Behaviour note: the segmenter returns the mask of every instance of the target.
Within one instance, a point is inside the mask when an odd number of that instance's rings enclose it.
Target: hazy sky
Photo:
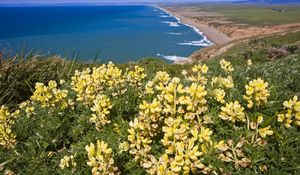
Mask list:
[[[119,2],[117,3],[126,2],[167,2],[193,2],[197,1],[199,2],[220,1],[230,1],[228,0],[0,0],[0,3],[110,3]],[[230,0],[232,1],[234,0]]]

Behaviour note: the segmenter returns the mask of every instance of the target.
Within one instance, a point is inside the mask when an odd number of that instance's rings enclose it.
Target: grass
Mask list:
[[[216,57],[219,58],[223,58],[248,59],[253,59],[259,63],[263,62],[270,61],[270,56],[269,54],[273,48],[283,48],[287,51],[287,55],[295,54],[299,54],[299,49],[300,31],[297,32],[287,33],[283,35],[281,34],[276,34],[271,36],[263,37],[256,38],[245,41],[247,42],[237,44],[229,49],[229,50],[218,56]]]
[[[28,99],[32,94],[36,82],[46,83],[51,80],[59,81],[61,79],[68,79],[74,74],[75,70],[79,69],[80,70],[87,67],[92,67],[100,65],[100,63],[87,63],[75,61],[69,61],[59,57],[55,56],[43,56],[36,54],[31,54],[27,55],[22,54],[14,56],[9,56],[4,59],[0,62],[0,105],[15,105],[24,101]],[[163,70],[167,71],[172,75],[176,75],[180,74],[183,67],[189,67],[191,66],[176,65],[172,65],[168,64],[162,60],[154,58],[149,58],[143,59],[136,63],[145,67],[145,72],[150,76],[154,76],[155,71]],[[125,71],[126,68],[132,66],[129,62],[128,64],[123,64],[117,65]]]
[[[291,94],[296,94],[300,95],[300,74],[300,47],[299,43],[300,37],[300,32],[296,32],[292,33],[288,33],[284,35],[279,34],[272,36],[258,38],[250,40],[244,43],[238,44],[234,46],[224,53],[218,56],[213,59],[207,62],[212,65],[219,63],[217,61],[224,58],[232,62],[236,65],[244,66],[246,60],[250,59],[254,65],[254,69],[252,69],[252,78],[259,77],[263,77],[272,84],[273,84],[278,96],[277,99],[282,98],[279,96],[286,97],[284,98],[291,96]],[[282,49],[286,54],[272,53],[277,49]],[[278,55],[275,59],[269,58],[274,56]]]
[[[197,11],[201,12],[205,11],[206,12],[215,12],[221,15],[229,21],[236,23],[262,26],[263,25],[274,25],[294,23],[300,23],[300,6],[297,5],[293,6],[282,5],[274,6],[266,6],[244,5],[230,5],[205,5],[198,7]],[[272,10],[274,8],[284,10],[284,12],[280,12]]]
[[[86,65],[78,62],[67,61],[56,56],[41,56],[37,54],[33,54],[25,55],[22,54],[11,57],[5,58],[0,62],[0,80],[1,84],[0,93],[0,105],[5,104],[7,105],[19,103],[27,99],[32,93],[32,91],[36,82],[41,82],[45,83],[52,79],[57,81],[69,77],[73,74],[74,70]]]
[[[105,140],[113,150],[115,162],[124,174],[146,174],[129,153],[116,153],[119,151],[118,144],[127,138],[128,123],[136,117],[139,111],[138,107],[141,102],[136,88],[129,88],[126,93],[118,97],[111,97],[114,106],[111,112],[112,124],[105,126],[99,133],[89,121],[91,114],[88,107],[76,102],[76,109],[61,110],[57,108],[44,109],[35,104],[36,114],[27,118],[23,111],[13,127],[13,131],[17,136],[18,143],[16,148],[12,150],[7,150],[0,148],[0,163],[4,165],[5,170],[12,170],[18,174],[90,174],[91,168],[86,164],[87,154],[84,148],[88,144],[97,140]],[[300,54],[293,54],[274,61],[261,60],[257,62],[247,72],[246,60],[238,58],[228,58],[232,63],[235,69],[232,75],[235,81],[235,88],[228,91],[228,100],[238,100],[242,102],[242,95],[244,91],[244,86],[252,79],[261,77],[269,83],[271,94],[268,105],[262,110],[250,115],[262,114],[270,118],[282,109],[282,102],[300,93]],[[29,99],[35,80],[45,82],[51,79],[65,78],[68,82],[75,69],[81,70],[85,67],[97,66],[97,64],[86,64],[69,62],[56,58],[48,58],[38,59],[34,57],[17,63],[19,70],[15,67],[13,72],[2,69],[1,74],[14,74],[11,79],[18,77],[15,82],[22,80],[25,84],[16,89],[11,88],[7,96],[18,94],[20,95],[16,100],[10,99],[10,104],[16,104],[21,99]],[[268,140],[268,146],[263,149],[257,147],[245,148],[252,157],[259,164],[267,163],[269,171],[264,174],[299,174],[298,166],[300,162],[299,153],[299,132],[296,128],[285,130],[279,127],[282,139],[276,139]],[[117,65],[123,70],[134,65],[144,66],[147,76],[146,81],[152,79],[156,71],[167,71],[172,76],[182,77],[181,72],[184,68],[190,72],[192,65],[171,65],[157,59],[144,59],[136,63]],[[222,133],[216,137],[226,136],[231,139],[241,139],[241,130],[235,130],[217,124],[213,134]],[[77,166],[76,172],[70,169],[59,169],[59,161],[64,155],[76,154]],[[222,74],[219,64],[219,58],[204,62],[210,67],[208,77]],[[221,167],[234,174],[252,174],[256,172],[255,166],[237,171],[226,163]],[[215,117],[218,115],[219,104],[210,103],[211,107],[209,113]],[[152,146],[157,157],[162,150],[158,145]],[[0,84],[7,83],[5,79],[0,79]],[[1,86],[1,91],[5,90],[6,86]],[[219,161],[213,166],[221,166]],[[3,64],[8,64],[6,59]],[[274,120],[272,125],[277,125]],[[117,133],[116,126],[120,129]],[[27,76],[23,75],[25,70]]]

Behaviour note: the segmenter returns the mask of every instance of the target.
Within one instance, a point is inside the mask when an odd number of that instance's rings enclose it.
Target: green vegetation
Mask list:
[[[34,86],[35,82],[41,82],[45,83],[51,80],[58,80],[70,77],[74,72],[74,70],[87,65],[75,62],[67,61],[55,56],[41,56],[37,54],[33,54],[25,55],[21,54],[14,57],[3,58],[0,62],[0,80],[1,84],[0,93],[0,105],[4,104],[11,105],[22,102],[30,97],[32,93]]]
[[[253,39],[248,40],[244,42],[236,44],[227,51],[216,57],[216,59],[225,58],[236,60],[240,60],[251,59],[255,62],[259,63],[266,62],[279,59],[286,56],[291,55],[298,55],[300,51],[299,52],[300,38],[300,31],[294,32],[284,34],[277,34],[270,36],[264,37],[260,37]]]
[[[277,5],[271,6],[273,5],[265,6],[243,5],[205,5],[197,7],[197,11],[202,12],[215,12],[219,14],[229,21],[236,23],[242,24],[259,25],[257,26],[264,25],[275,25],[293,23],[299,23],[300,19],[300,6],[297,5],[293,6],[287,6]],[[212,18],[220,19],[220,16],[216,16],[212,15]],[[281,12],[271,9],[284,10],[284,12]]]
[[[37,54],[33,54],[25,55],[21,54],[13,57],[7,57],[0,61],[0,82],[1,86],[0,91],[0,105],[6,105],[13,106],[22,102],[28,99],[32,95],[34,88],[36,82],[46,83],[51,80],[58,81],[61,79],[68,79],[74,74],[75,70],[98,66],[101,64],[99,63],[87,63],[76,61],[68,61],[56,56],[44,56]],[[172,65],[168,64],[161,60],[156,58],[147,58],[135,63],[144,67],[147,74],[154,76],[155,72],[160,70],[169,72],[170,74],[175,76],[181,73],[181,69],[192,66],[176,65]],[[132,65],[130,64],[120,64],[119,67],[123,70]]]
[[[118,171],[124,174],[145,174],[158,169],[149,160],[157,159],[168,150],[172,152],[172,146],[168,147],[162,144],[162,140],[166,141],[166,135],[171,134],[172,129],[163,129],[170,120],[166,120],[171,116],[181,123],[180,128],[174,124],[174,128],[179,130],[172,139],[176,140],[176,148],[182,148],[182,144],[188,144],[183,138],[194,139],[193,134],[198,131],[193,147],[195,159],[189,160],[199,167],[194,175],[206,172],[221,174],[300,174],[300,133],[297,125],[300,103],[288,102],[283,108],[283,102],[291,99],[296,95],[300,96],[300,63],[299,32],[280,36],[276,36],[260,39],[255,39],[232,48],[227,52],[217,58],[190,65],[170,65],[158,59],[144,59],[136,63],[103,66],[99,63],[88,64],[68,61],[55,57],[41,57],[34,55],[6,58],[0,62],[0,104],[11,108],[1,107],[0,118],[0,173],[31,174],[91,174],[93,168],[104,175],[102,167],[108,167],[108,171],[114,174]],[[250,101],[244,98],[246,85],[252,80],[257,80],[262,78],[268,85],[254,81],[261,95],[258,99],[252,98],[254,104],[253,108],[248,107]],[[294,107],[291,126],[287,127],[287,120],[278,122],[278,114],[285,114],[290,106]],[[178,95],[175,99],[184,111],[168,112],[172,103],[168,102],[174,92]],[[236,116],[225,112],[225,103],[238,101],[241,106],[235,105],[235,112],[241,112]],[[225,97],[216,98],[215,87],[225,91]],[[232,64],[222,69],[219,62],[224,58]],[[135,146],[142,143],[127,137],[136,135],[135,139],[142,139],[143,145]],[[193,97],[193,84],[206,89],[199,88]],[[166,159],[172,161],[176,153],[170,153]],[[86,68],[98,67],[92,75]],[[191,108],[188,115],[188,105],[197,104],[195,110]],[[176,171],[183,165],[180,161],[172,171]],[[104,151],[94,153],[93,145]],[[227,81],[227,87],[220,84],[220,79]],[[235,151],[224,148],[235,145]],[[179,83],[188,90],[181,91]],[[178,77],[181,79],[168,79],[167,72],[171,78]],[[127,149],[126,142],[134,146]],[[212,79],[216,77],[220,78],[215,83]],[[189,118],[192,113],[199,117]],[[151,146],[151,151],[142,148]],[[166,96],[160,99],[163,91]],[[230,158],[241,161],[232,162]],[[265,103],[262,97],[268,97]],[[133,123],[137,118],[140,123]],[[36,81],[44,83],[35,85]],[[167,73],[156,73],[163,70]],[[190,164],[185,157],[184,162]],[[155,85],[150,86],[149,80]],[[185,96],[186,100],[178,99]],[[228,64],[222,60],[222,65]],[[206,64],[209,69],[206,74]],[[151,139],[151,144],[145,139]],[[104,161],[99,159],[104,155]],[[102,141],[97,145],[97,140]],[[248,64],[251,59],[252,65]],[[236,117],[236,121],[231,120]],[[207,101],[203,102],[204,97]]]

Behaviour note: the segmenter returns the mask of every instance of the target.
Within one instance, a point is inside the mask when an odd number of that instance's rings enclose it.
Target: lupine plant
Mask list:
[[[104,64],[98,67],[76,71],[70,80],[51,81],[47,84],[37,83],[31,98],[12,109],[2,106],[0,110],[0,172],[6,174],[86,174],[103,175],[126,174],[173,175],[186,174],[266,174],[274,166],[276,159],[271,155],[280,155],[287,143],[286,134],[299,134],[300,118],[300,102],[297,96],[282,101],[282,108],[278,111],[269,112],[271,85],[261,77],[246,81],[242,90],[237,89],[233,74],[235,70],[234,66],[228,61],[222,59],[219,66],[221,71],[216,74],[210,73],[209,67],[204,64],[197,64],[190,70],[183,70],[181,76],[173,77],[164,71],[159,71],[153,76],[147,75],[142,67],[136,66],[126,69],[121,69],[112,63]],[[251,70],[252,62],[248,59],[246,72]],[[299,172],[299,168],[295,167],[291,172]]]

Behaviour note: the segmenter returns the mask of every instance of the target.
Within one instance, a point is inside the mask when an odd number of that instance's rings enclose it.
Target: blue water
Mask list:
[[[138,60],[144,57],[154,57],[175,58],[170,56],[187,57],[195,51],[207,45],[209,41],[203,40],[202,36],[195,32],[192,28],[179,23],[176,19],[170,16],[164,12],[154,7],[148,6],[46,6],[42,7],[32,6],[26,7],[0,7],[0,17],[1,21],[0,34],[0,50],[3,52],[12,52],[17,53],[21,50],[27,52],[31,50],[37,51],[42,54],[58,54],[62,56],[70,56],[76,54],[83,60],[93,60],[98,52],[98,56],[103,62],[112,61],[119,63]],[[196,44],[191,41],[197,41]]]

